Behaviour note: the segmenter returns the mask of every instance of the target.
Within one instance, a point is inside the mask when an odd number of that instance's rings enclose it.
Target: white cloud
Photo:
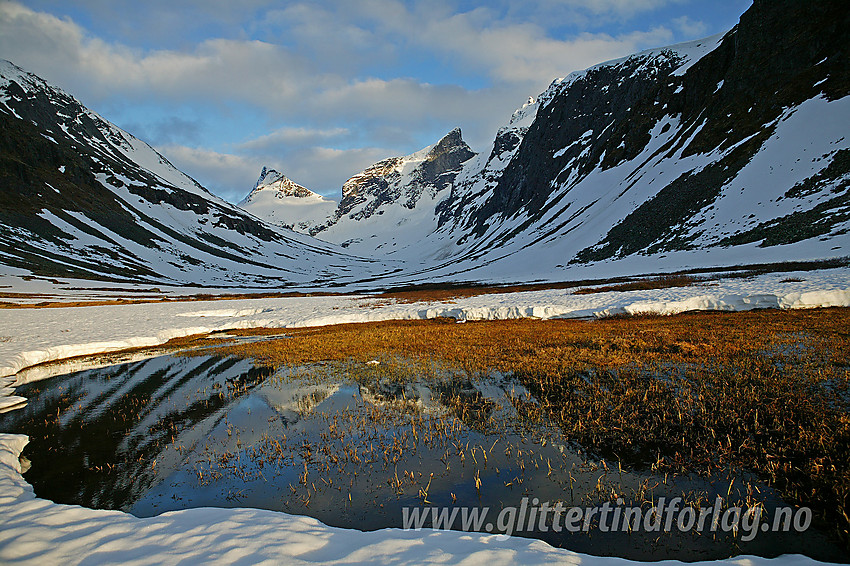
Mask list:
[[[559,7],[592,14],[610,14],[622,18],[628,18],[640,13],[657,9],[671,4],[682,3],[683,0],[544,0],[539,3],[545,6],[555,5]]]
[[[405,3],[395,0],[293,2],[280,9],[267,9],[268,0],[256,0],[245,11],[233,10],[228,2],[195,0],[174,10],[199,17],[192,29],[210,21],[231,30],[227,36],[168,43],[169,49],[100,38],[71,20],[35,10],[16,2],[0,0],[0,54],[68,91],[93,108],[158,104],[162,107],[181,105],[213,109],[197,123],[216,120],[216,111],[237,125],[239,112],[261,115],[251,131],[234,131],[231,142],[193,148],[183,144],[203,145],[202,127],[160,128],[152,119],[145,127],[142,116],[125,118],[127,124],[140,124],[139,133],[157,139],[173,162],[228,199],[239,199],[252,185],[263,164],[282,168],[298,182],[325,193],[337,191],[346,178],[381,158],[412,152],[435,141],[449,129],[459,125],[472,148],[481,150],[516,107],[545,88],[552,79],[599,62],[672,41],[673,31],[660,27],[617,35],[582,33],[554,38],[547,30],[545,18],[570,13],[604,17],[625,17],[678,0],[599,1],[545,0],[521,4],[538,18],[519,18],[519,3],[509,0],[461,13],[451,0]],[[138,24],[144,28],[155,25],[156,15],[171,4],[156,0]],[[700,23],[681,18],[673,22],[679,31],[696,28]],[[103,0],[86,0],[93,15]],[[464,86],[466,76],[476,77],[475,87]],[[108,3],[108,10],[117,11],[124,3]],[[266,124],[268,134],[256,130],[257,122]],[[130,12],[147,10],[148,2]]]
[[[156,150],[161,153],[179,169],[191,176],[214,193],[231,202],[238,202],[252,189],[251,179],[256,180],[264,163],[261,158],[223,153],[203,148],[195,148],[174,144],[157,146]]]
[[[357,78],[322,72],[309,62],[279,46],[256,40],[243,41],[219,39],[206,40],[187,52],[160,50],[141,52],[88,37],[75,23],[32,11],[18,4],[0,4],[0,52],[13,61],[80,96],[86,102],[119,96],[146,101],[151,97],[183,101],[201,100],[232,104],[252,104],[284,119],[312,120],[322,124],[337,124],[345,119],[424,120],[434,111],[434,105],[467,98],[468,91],[455,85],[433,86],[410,79]]]
[[[708,25],[701,21],[692,19],[687,16],[682,16],[672,20],[673,24],[681,35],[688,39],[698,39],[704,37],[708,32]]]
[[[461,15],[444,22],[436,22],[423,34],[439,48],[462,60],[470,67],[483,66],[489,69],[492,76],[499,81],[543,85],[555,78],[600,62],[629,54],[647,47],[662,45],[672,40],[672,32],[661,27],[645,32],[637,32],[617,37],[604,34],[593,34],[585,33],[568,40],[558,40],[547,37],[541,28],[528,24],[505,27],[493,27],[477,30],[465,16]]]
[[[315,144],[325,140],[350,137],[351,131],[347,128],[316,129],[301,127],[283,127],[273,132],[239,144],[238,148],[244,151],[248,150],[267,151],[282,148],[288,149],[292,146],[301,146]]]
[[[71,91],[97,100],[121,94],[136,99],[145,99],[152,95],[159,97],[184,99],[194,97],[221,101],[237,99],[256,104],[268,104],[272,99],[278,101],[297,100],[301,95],[297,86],[299,80],[310,73],[306,63],[276,45],[255,40],[209,39],[186,51],[162,50],[142,51],[90,37],[74,22],[31,10],[17,3],[0,3],[0,51],[4,56]]]
[[[17,63],[82,96],[85,101],[96,101],[121,95],[137,100],[153,97],[183,101],[197,99],[222,103],[251,104],[283,119],[308,118],[329,126],[351,118],[422,123],[434,114],[481,121],[482,113],[493,109],[491,104],[477,100],[489,95],[451,84],[435,85],[407,77],[378,78],[327,72],[327,60],[313,61],[291,48],[257,40],[209,39],[186,50],[136,50],[88,36],[77,24],[11,2],[0,4],[0,52]],[[375,24],[379,30],[368,32],[351,24],[344,27],[348,32],[337,34],[327,11],[303,6],[290,7],[285,13],[298,15],[293,19],[308,37],[324,36],[329,50],[338,56],[350,37],[361,37],[361,46],[349,46],[352,53],[367,44],[374,52],[381,52],[403,33],[417,48],[471,72],[486,73],[496,83],[513,83],[511,102],[499,95],[502,112],[508,112],[530,94],[536,94],[557,76],[646,47],[665,43],[673,38],[670,31],[662,28],[615,37],[602,34],[585,34],[566,40],[549,39],[542,28],[531,24],[502,25],[486,9],[452,15],[443,10],[409,11],[400,3],[385,0],[364,3],[364,13],[383,20]],[[488,87],[494,93],[500,88]]]

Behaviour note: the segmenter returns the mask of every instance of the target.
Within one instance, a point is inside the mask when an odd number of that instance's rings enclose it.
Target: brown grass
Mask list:
[[[580,295],[616,291],[625,292],[623,291],[646,290],[676,287],[686,287],[706,281],[705,278],[688,275],[662,275],[657,277],[624,283],[588,288],[582,288],[573,292],[574,295]]]
[[[127,299],[123,298],[111,299],[96,299],[81,301],[46,300],[35,303],[17,303],[5,301],[0,301],[0,309],[60,308],[138,304],[166,302],[218,301],[223,300],[256,299],[319,296],[335,295],[335,293],[321,292],[312,293],[296,292],[281,292],[275,293],[214,294],[199,294],[180,296],[165,296],[154,298]],[[0,298],[19,298],[33,300],[44,296],[24,293],[0,293]]]
[[[22,303],[0,300],[0,309],[33,308],[54,308],[148,303],[170,301],[204,301],[315,296],[347,296],[367,294],[375,298],[404,303],[445,301],[488,294],[522,292],[585,287],[574,294],[586,294],[609,291],[625,291],[687,286],[721,277],[738,278],[754,277],[763,274],[836,268],[850,266],[850,257],[822,260],[696,268],[669,274],[648,274],[600,279],[575,280],[558,282],[488,285],[471,282],[453,283],[433,283],[347,292],[331,292],[327,291],[301,292],[226,293],[220,294],[202,293],[191,295],[166,295],[156,298],[129,299],[125,298],[78,301],[63,301],[55,299],[55,295],[30,293],[0,292],[0,299],[27,299],[30,303]],[[74,289],[78,291],[98,291],[129,293],[163,294],[157,287],[149,289],[94,287]],[[788,278],[783,281],[802,281],[798,278]],[[47,280],[56,285],[61,284],[56,280]],[[35,299],[46,299],[34,304]]]
[[[319,361],[355,359],[365,361],[386,354],[425,359],[437,358],[467,367],[472,371],[562,371],[564,367],[610,369],[636,364],[645,365],[655,362],[702,364],[711,361],[733,361],[755,356],[768,348],[784,348],[802,341],[809,345],[814,342],[818,352],[836,363],[848,364],[848,308],[825,309],[784,311],[765,310],[736,313],[695,312],[672,316],[649,315],[597,320],[540,320],[522,319],[455,324],[454,319],[442,319],[342,324],[330,326],[280,329],[270,328],[230,330],[229,334],[251,336],[288,335],[287,340],[234,345],[227,353],[254,358],[263,364],[288,365]]]
[[[649,316],[591,321],[550,320],[516,320],[458,324],[451,320],[387,322],[285,330],[287,339],[226,346],[221,352],[252,358],[265,365],[290,366],[325,360],[366,360],[399,357],[421,361],[423,368],[438,360],[473,374],[495,370],[515,374],[542,402],[534,410],[559,423],[566,436],[598,454],[638,466],[651,466],[658,471],[711,473],[721,467],[732,466],[754,470],[788,500],[815,508],[821,521],[834,526],[846,543],[850,536],[850,308],[795,311],[755,311],[740,313],[689,313],[671,317]],[[251,330],[243,334],[273,334],[281,330]]]

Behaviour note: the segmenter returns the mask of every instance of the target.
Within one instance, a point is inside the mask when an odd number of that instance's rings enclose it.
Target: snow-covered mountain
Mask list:
[[[270,174],[264,167],[259,183],[239,206],[266,221],[280,223],[301,232],[335,243],[363,255],[390,254],[420,240],[436,228],[436,205],[447,195],[463,163],[475,155],[463,139],[460,129],[456,127],[438,142],[407,156],[384,159],[348,179],[343,185],[340,203],[323,198],[273,171],[273,182],[263,181]]]
[[[237,205],[255,216],[268,222],[308,233],[311,227],[325,222],[334,214],[338,204],[294,182],[278,171],[264,167],[257,182],[251,192]]]
[[[212,194],[177,169],[151,147],[83,107],[76,99],[7,61],[0,61],[0,209],[0,260],[4,265],[42,275],[194,285],[282,287],[352,281],[384,272],[383,263],[348,255],[345,251],[309,237],[264,223]]]
[[[523,280],[573,278],[585,272],[619,274],[708,265],[729,265],[850,255],[850,97],[850,63],[846,40],[850,11],[846,2],[831,1],[815,3],[757,0],[729,33],[693,42],[648,51],[595,66],[554,81],[548,90],[519,109],[496,134],[492,146],[475,156],[464,152],[462,167],[429,193],[428,206],[412,207],[405,191],[383,180],[398,166],[394,159],[378,163],[347,183],[342,196],[361,207],[341,208],[332,227],[311,232],[327,240],[406,258],[412,278],[450,278]],[[360,179],[378,179],[362,194],[347,187],[360,187]]]
[[[648,51],[598,65],[557,80],[513,114],[484,151],[475,155],[455,129],[437,143],[413,154],[381,161],[346,181],[337,204],[267,169],[242,205],[248,212],[214,197],[145,144],[82,107],[74,98],[9,63],[0,64],[0,200],[0,263],[39,274],[228,286],[344,285],[359,281],[370,287],[440,281],[523,282],[607,277],[689,268],[845,257],[850,255],[850,59],[846,38],[850,23],[850,4],[836,0],[813,3],[756,0],[731,32],[702,40]]]
[[[309,233],[339,244],[361,254],[391,254],[420,240],[434,229],[434,211],[437,204],[450,188],[463,163],[475,154],[463,140],[461,130],[457,128],[448,133],[437,143],[407,156],[390,158],[377,163],[347,180],[342,187],[342,198],[332,218],[324,224],[314,227]]]
[[[551,273],[588,264],[598,270],[600,262],[647,267],[648,257],[654,266],[723,265],[850,255],[850,200],[850,79],[846,32],[850,17],[850,6],[841,2],[806,3],[756,1],[733,30],[722,36],[646,52],[591,68],[557,81],[507,129],[502,129],[486,162],[470,163],[455,183],[451,197],[442,204],[444,229],[436,240],[464,239],[465,245],[454,244],[471,269],[517,271],[517,265],[548,267]]]

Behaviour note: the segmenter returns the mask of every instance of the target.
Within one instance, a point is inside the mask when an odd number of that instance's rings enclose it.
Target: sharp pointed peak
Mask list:
[[[314,192],[295,182],[279,171],[268,166],[264,166],[258,179],[252,190],[243,202],[249,201],[257,192],[269,190],[273,190],[285,196],[306,197],[316,195]]]
[[[453,141],[458,142],[463,141],[462,132],[460,127],[455,127],[450,131],[441,139],[439,143],[446,141]]]
[[[461,129],[458,126],[450,131],[433,146],[429,151],[429,155],[437,155],[459,148],[469,149],[469,147],[463,139]]]
[[[255,190],[260,187],[266,185],[282,180],[289,180],[284,174],[273,168],[267,166],[263,166],[259,177],[254,186]]]

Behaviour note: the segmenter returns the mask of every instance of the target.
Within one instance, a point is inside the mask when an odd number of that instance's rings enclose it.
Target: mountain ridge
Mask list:
[[[850,256],[850,53],[842,31],[850,28],[850,5],[832,0],[814,5],[756,0],[732,31],[705,39],[649,50],[569,74],[520,107],[495,134],[492,145],[476,155],[455,128],[436,143],[410,155],[382,160],[345,181],[337,204],[266,168],[252,191],[278,206],[274,215],[253,206],[250,194],[242,203],[249,213],[216,198],[146,145],[46,86],[17,68],[3,67],[11,77],[0,81],[0,119],[9,136],[0,143],[4,208],[0,213],[0,262],[44,273],[86,273],[90,276],[164,278],[174,281],[213,280],[235,285],[285,280],[285,284],[406,284],[442,281],[531,282],[736,265]]]
[[[277,288],[373,276],[380,262],[354,257],[330,245],[289,231],[280,231],[215,196],[180,171],[148,145],[88,110],[71,96],[9,62],[1,62],[0,73],[0,127],[4,133],[0,142],[0,258],[3,264],[40,275],[220,286],[269,285]]]
[[[648,51],[596,65],[556,80],[539,97],[530,99],[496,134],[492,147],[466,162],[445,197],[435,205],[432,232],[414,242],[423,272],[453,274],[491,273],[494,264],[507,273],[521,271],[510,263],[539,266],[536,274],[552,278],[569,268],[676,256],[673,266],[685,268],[706,263],[727,264],[748,255],[755,262],[786,253],[790,259],[847,255],[848,130],[848,51],[843,32],[850,23],[850,7],[832,0],[815,5],[757,0],[731,31],[704,39]],[[542,258],[560,256],[557,262]]]
[[[380,245],[392,246],[398,224],[408,224],[432,214],[433,208],[453,182],[463,163],[475,155],[463,139],[460,128],[453,128],[436,143],[405,156],[390,157],[375,163],[346,180],[341,188],[341,197],[333,211],[327,214],[327,206],[313,214],[312,209],[305,214],[310,218],[287,225],[295,230],[348,247],[354,246],[359,253],[375,253],[375,249],[368,246],[371,238],[386,238]],[[301,201],[290,199],[279,199],[266,206],[250,203],[250,195],[239,204],[253,214],[267,221],[276,222],[276,214],[286,211],[294,215],[304,208]],[[368,236],[350,237],[346,234],[345,227],[368,222],[371,231]],[[304,188],[305,196],[316,194]],[[393,215],[393,223],[382,222]],[[326,203],[335,202],[325,198]]]

